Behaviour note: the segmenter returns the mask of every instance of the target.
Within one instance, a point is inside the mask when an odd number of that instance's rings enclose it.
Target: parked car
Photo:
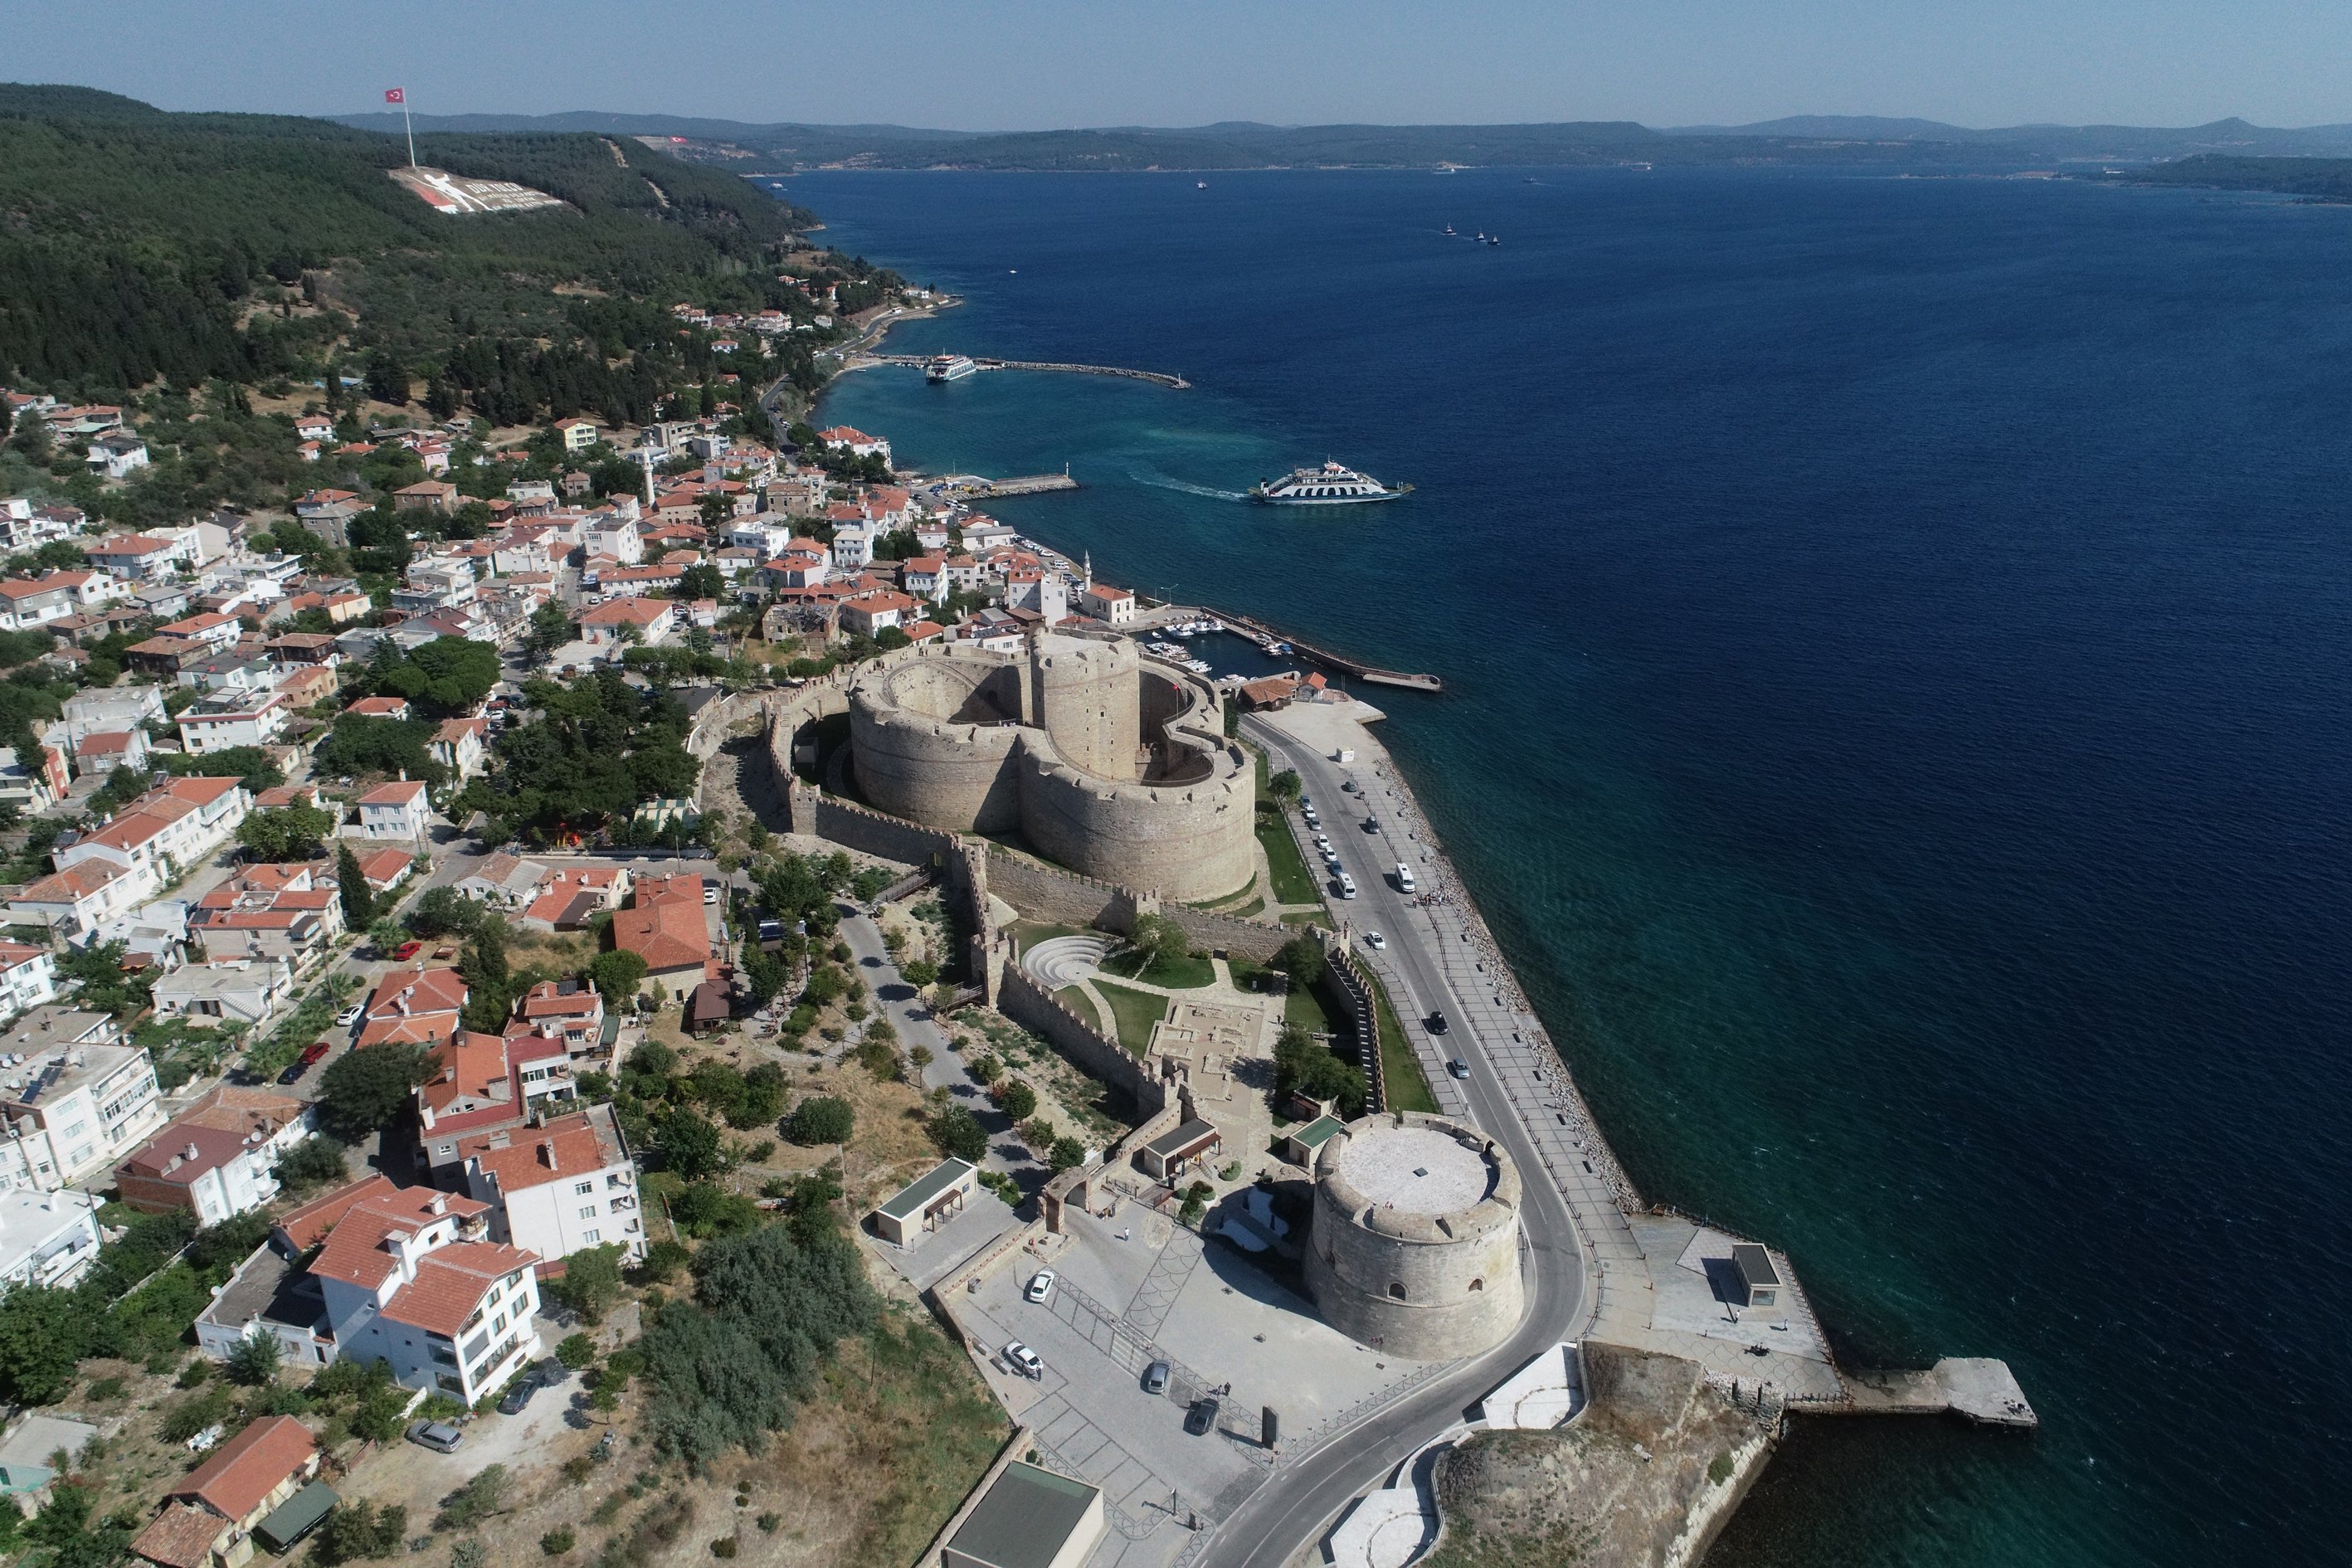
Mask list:
[[[453,944],[445,944],[436,949],[433,956],[438,961],[453,960],[458,955],[458,948]]]
[[[1448,1062],[1448,1070],[1451,1076],[1458,1079],[1468,1079],[1469,1070],[1465,1062],[1460,1058],[1454,1058]]]
[[[1168,1387],[1171,1373],[1171,1364],[1165,1361],[1154,1361],[1147,1367],[1142,1379],[1142,1390],[1148,1394],[1156,1396],[1164,1394]]]
[[[497,1408],[501,1415],[511,1415],[520,1414],[524,1410],[541,1384],[535,1371],[517,1377],[498,1404]]]
[[[1445,1016],[1442,1010],[1436,1010],[1429,1014],[1424,1023],[1428,1032],[1433,1035],[1443,1036],[1448,1032],[1449,1026]]]
[[[408,1440],[444,1453],[454,1452],[463,1441],[464,1433],[454,1426],[442,1422],[421,1420],[412,1424],[405,1432]]]
[[[404,962],[414,957],[423,948],[423,943],[415,940],[410,940],[403,942],[394,949],[391,956],[394,962]]]
[[[1025,1291],[1026,1300],[1033,1303],[1042,1303],[1048,1300],[1056,1281],[1056,1275],[1051,1270],[1040,1270],[1030,1281]]]
[[[298,1060],[282,1070],[278,1076],[278,1082],[281,1085],[289,1085],[298,1081],[307,1070],[307,1064]]]
[[[347,1028],[360,1020],[364,1011],[364,1005],[355,1003],[344,1008],[337,1014],[335,1020],[337,1026]]]
[[[306,1047],[299,1058],[299,1065],[306,1069],[322,1060],[331,1050],[331,1042],[326,1039],[320,1039]]]
[[[1370,931],[1366,933],[1365,939],[1367,945],[1376,951],[1384,950],[1387,944],[1384,936],[1379,931]]]
[[[1190,1435],[1200,1436],[1207,1434],[1215,1425],[1219,1413],[1219,1404],[1216,1399],[1204,1397],[1192,1405],[1184,1422],[1184,1431]]]
[[[1043,1374],[1043,1361],[1034,1351],[1017,1341],[1009,1341],[1003,1347],[1002,1354],[1006,1364],[1020,1374],[1032,1379],[1041,1379]]]

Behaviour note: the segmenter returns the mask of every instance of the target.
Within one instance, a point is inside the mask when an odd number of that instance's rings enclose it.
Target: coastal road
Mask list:
[[[1251,739],[1267,747],[1276,765],[1297,769],[1359,888],[1360,899],[1341,905],[1360,926],[1381,930],[1389,942],[1381,966],[1403,994],[1393,997],[1412,1033],[1433,1008],[1444,1008],[1454,1027],[1438,1044],[1469,1066],[1467,1081],[1446,1080],[1440,1100],[1462,1099],[1468,1119],[1509,1151],[1523,1178],[1523,1279],[1529,1305],[1517,1329],[1502,1346],[1454,1370],[1283,1464],[1215,1532],[1201,1560],[1218,1568],[1280,1568],[1301,1547],[1321,1537],[1339,1510],[1464,1414],[1467,1407],[1542,1351],[1572,1336],[1584,1321],[1588,1284],[1579,1235],[1569,1207],[1486,1058],[1491,1027],[1454,992],[1435,948],[1444,930],[1389,884],[1395,858],[1387,836],[1362,831],[1363,805],[1339,787],[1351,773],[1302,742],[1256,721],[1244,721]]]

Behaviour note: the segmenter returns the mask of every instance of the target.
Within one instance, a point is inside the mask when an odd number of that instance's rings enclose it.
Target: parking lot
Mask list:
[[[1107,1220],[1067,1211],[1068,1234],[1050,1259],[1060,1281],[1046,1303],[1030,1303],[1023,1294],[1036,1267],[1027,1257],[997,1270],[957,1307],[992,1353],[1016,1339],[1038,1352],[1044,1376],[1027,1384],[1003,1378],[1016,1413],[1059,1465],[1104,1489],[1114,1525],[1094,1563],[1132,1568],[1171,1561],[1191,1537],[1192,1524],[1222,1519],[1259,1484],[1277,1458],[1260,1444],[1262,1407],[1276,1409],[1284,1448],[1328,1419],[1403,1381],[1423,1364],[1377,1356],[1321,1323],[1308,1305],[1224,1243],[1209,1242],[1131,1203]],[[1220,1402],[1219,1426],[1206,1435],[1187,1434],[1183,1420],[1192,1402],[1213,1394]],[[1144,1369],[1155,1359],[1171,1363],[1171,1384],[1164,1396],[1143,1392]]]

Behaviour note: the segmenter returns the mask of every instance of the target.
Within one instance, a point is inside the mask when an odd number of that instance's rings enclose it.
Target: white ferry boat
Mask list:
[[[1250,500],[1265,504],[1305,505],[1342,504],[1395,500],[1410,492],[1412,487],[1405,484],[1391,488],[1328,459],[1321,468],[1302,468],[1279,479],[1264,481],[1249,489]]]
[[[927,364],[927,381],[936,384],[950,382],[974,374],[977,366],[970,357],[958,354],[940,354],[931,358]]]

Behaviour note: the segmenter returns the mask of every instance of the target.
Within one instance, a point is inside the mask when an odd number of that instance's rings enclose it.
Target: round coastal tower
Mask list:
[[[1514,1164],[1497,1144],[1468,1126],[1435,1116],[1400,1113],[1367,1117],[1350,1123],[1322,1144],[1315,1165],[1315,1204],[1304,1268],[1309,1291],[1327,1322],[1361,1342],[1409,1359],[1445,1360],[1480,1352],[1500,1342],[1517,1323],[1524,1306],[1518,1255],[1520,1179]]]

